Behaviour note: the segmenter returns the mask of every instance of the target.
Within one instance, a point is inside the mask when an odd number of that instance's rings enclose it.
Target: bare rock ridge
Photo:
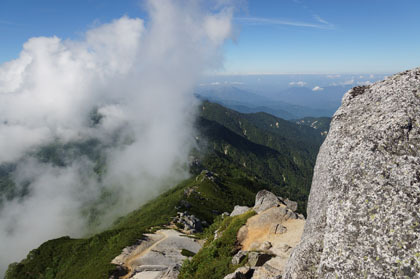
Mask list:
[[[347,92],[343,98],[341,107],[334,115],[328,135],[320,150],[317,160],[307,209],[308,215],[301,242],[294,250],[282,278],[420,278],[420,68],[390,76],[385,80],[369,86],[357,87]]]

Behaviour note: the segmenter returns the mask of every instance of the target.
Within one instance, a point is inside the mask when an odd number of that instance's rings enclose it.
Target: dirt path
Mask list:
[[[128,270],[129,272],[124,276],[120,278],[122,279],[126,279],[131,277],[134,271],[133,262],[144,255],[148,253],[154,248],[162,242],[168,238],[168,236],[165,231],[160,231],[160,230],[155,233],[155,234],[159,234],[163,237],[153,243],[153,244],[144,250],[140,251],[137,253],[129,257],[127,261],[123,264]]]

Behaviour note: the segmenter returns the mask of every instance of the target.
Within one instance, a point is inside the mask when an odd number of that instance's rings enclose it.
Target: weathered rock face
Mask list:
[[[341,107],[334,115],[329,133],[321,148],[317,159],[308,207],[308,216],[301,243],[293,252],[285,271],[284,278],[420,278],[420,107],[420,68],[401,73],[369,86],[356,87],[345,94]]]

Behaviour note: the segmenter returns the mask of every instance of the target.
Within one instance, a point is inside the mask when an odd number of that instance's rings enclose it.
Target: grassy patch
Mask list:
[[[193,252],[186,249],[182,249],[181,252],[182,255],[188,257],[193,257],[196,253]]]
[[[237,241],[236,237],[239,230],[246,222],[248,219],[256,213],[251,211],[239,216],[231,217],[227,217],[223,219],[219,218],[206,231],[209,237],[203,248],[190,260],[186,260],[183,265],[179,277],[181,279],[219,279],[232,272],[238,267],[231,264],[232,257],[237,251]],[[221,236],[215,240],[213,236],[216,229]]]

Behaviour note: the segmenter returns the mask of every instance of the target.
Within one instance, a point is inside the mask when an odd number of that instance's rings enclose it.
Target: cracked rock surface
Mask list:
[[[345,94],[340,108],[334,115],[328,135],[320,150],[317,160],[308,205],[308,216],[301,242],[293,252],[285,271],[283,278],[420,278],[420,68],[397,74],[373,85],[354,88]]]

